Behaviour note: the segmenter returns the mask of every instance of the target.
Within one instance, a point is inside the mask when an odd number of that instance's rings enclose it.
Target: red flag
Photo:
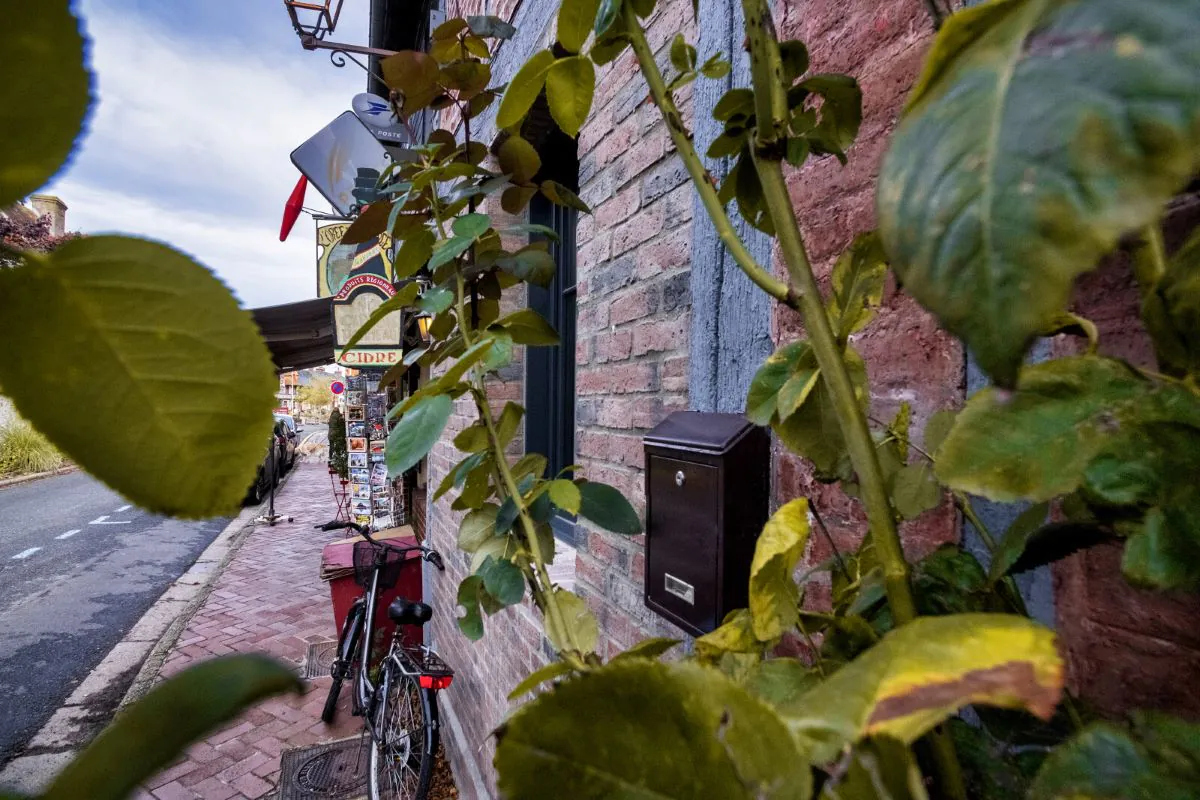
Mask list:
[[[285,205],[280,234],[280,242],[285,241],[290,233],[302,210],[307,186],[307,177],[301,175]]]

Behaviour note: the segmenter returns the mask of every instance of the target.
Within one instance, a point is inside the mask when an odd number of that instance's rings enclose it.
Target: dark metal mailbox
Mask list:
[[[749,572],[757,536],[767,520],[769,496],[769,435],[740,415],[676,411],[644,437],[646,460],[647,526],[645,582],[645,605],[696,636],[713,630],[729,611],[747,606]]]

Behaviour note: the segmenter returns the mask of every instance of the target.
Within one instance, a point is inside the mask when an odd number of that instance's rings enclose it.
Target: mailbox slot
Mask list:
[[[769,438],[764,430],[750,424],[740,415],[677,411],[644,437],[647,477],[647,556],[644,593],[646,606],[697,636],[714,629],[729,611],[746,606],[750,565],[756,538],[767,518],[769,482]]]

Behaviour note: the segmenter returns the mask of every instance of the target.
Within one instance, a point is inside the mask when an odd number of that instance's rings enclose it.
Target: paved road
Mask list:
[[[95,666],[178,576],[185,572],[228,522],[227,518],[194,523],[168,519],[139,510],[87,474],[78,472],[0,489],[0,697],[4,698],[0,724],[0,765],[20,750]],[[114,707],[135,675],[132,671],[102,702]]]

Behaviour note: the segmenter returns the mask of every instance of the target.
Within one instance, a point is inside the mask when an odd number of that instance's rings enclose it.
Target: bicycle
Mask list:
[[[374,540],[366,527],[349,521],[334,521],[316,527],[325,530],[352,529],[365,540],[354,544],[354,580],[364,589],[364,594],[353,602],[342,628],[331,673],[333,680],[321,717],[326,724],[333,721],[343,681],[353,676],[352,714],[364,717],[364,727],[371,740],[369,787],[371,800],[390,798],[424,800],[428,792],[439,736],[436,692],[451,686],[453,672],[435,652],[423,643],[408,642],[402,626],[424,626],[433,616],[429,605],[399,597],[388,606],[388,615],[396,624],[396,632],[378,668],[376,683],[371,680],[374,651],[374,619],[379,592],[394,586],[410,553],[419,552],[422,558],[444,572],[444,563],[439,552],[423,546],[399,546]]]

